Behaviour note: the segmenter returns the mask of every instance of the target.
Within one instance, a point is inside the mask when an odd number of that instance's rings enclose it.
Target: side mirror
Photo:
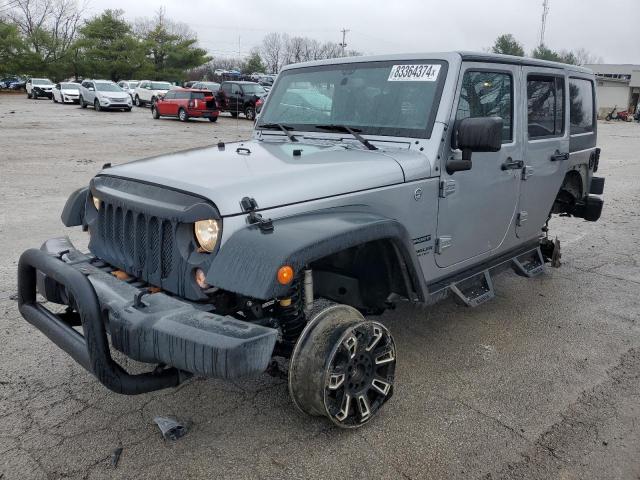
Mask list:
[[[473,152],[496,152],[501,149],[502,139],[503,120],[499,117],[478,117],[474,118],[465,118],[457,122],[455,126],[453,141],[453,147],[462,150],[462,160],[449,160],[446,165],[447,173],[451,174],[458,171],[470,170],[472,166],[471,157]]]

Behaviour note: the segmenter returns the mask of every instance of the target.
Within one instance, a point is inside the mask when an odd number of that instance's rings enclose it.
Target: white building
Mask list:
[[[593,64],[584,66],[593,70],[597,77],[598,114],[601,118],[608,113],[616,106],[620,111],[627,110],[636,111],[640,98],[640,65],[630,64]]]

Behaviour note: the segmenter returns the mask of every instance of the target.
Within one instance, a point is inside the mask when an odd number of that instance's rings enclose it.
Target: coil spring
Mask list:
[[[279,323],[281,334],[281,340],[276,346],[276,354],[284,356],[289,356],[306,323],[306,319],[304,311],[304,300],[302,288],[302,283],[299,279],[295,279],[289,292],[291,303],[287,306],[283,306],[279,304],[276,309],[276,317]]]

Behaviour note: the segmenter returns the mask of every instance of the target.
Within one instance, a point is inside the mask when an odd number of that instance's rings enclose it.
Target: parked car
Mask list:
[[[86,108],[88,105],[92,105],[96,111],[115,109],[122,110],[131,111],[132,107],[132,101],[130,95],[112,81],[104,80],[86,80],[81,83],[80,90],[79,103],[82,108]]]
[[[240,113],[244,114],[247,119],[253,121],[256,116],[256,102],[268,94],[263,87],[255,82],[237,81],[222,82],[216,98],[220,110],[227,111],[234,117],[237,117]]]
[[[11,84],[20,81],[20,79],[19,78],[14,76],[15,77],[7,77],[0,79],[0,89],[8,89],[10,85]]]
[[[209,90],[187,89],[179,89],[171,89],[162,97],[157,99],[155,103],[151,106],[152,115],[154,119],[158,119],[162,116],[168,116],[175,117],[182,121],[187,121],[191,118],[206,118],[213,122],[217,121],[219,112],[213,95]]]
[[[215,82],[209,82],[203,81],[201,82],[197,82],[193,84],[190,88],[203,90],[207,90],[215,94],[216,93],[218,92],[220,88],[220,84]]]
[[[140,82],[137,80],[121,80],[117,85],[130,95],[130,96],[133,102],[134,99],[134,94],[135,90],[139,84]]]
[[[187,81],[182,83],[182,88],[191,88],[199,81]]]
[[[160,97],[167,93],[173,86],[170,82],[142,80],[135,89],[133,98],[136,106],[141,107],[148,104],[152,104]]]
[[[54,103],[79,103],[80,89],[80,84],[73,82],[62,82],[55,84],[52,90],[52,99]]]
[[[271,86],[274,84],[275,80],[275,76],[273,75],[260,75],[256,81],[261,85],[264,86]]]
[[[26,90],[27,98],[31,98],[36,99],[40,97],[52,98],[52,90],[54,85],[52,81],[48,79],[44,78],[29,78],[26,82],[25,86]]]
[[[25,79],[17,79],[19,80],[9,82],[8,87],[8,89],[13,90],[21,90],[25,89],[26,91],[26,84],[27,80]]]
[[[430,305],[451,295],[473,308],[496,296],[491,276],[510,268],[525,279],[540,276],[559,248],[549,237],[549,216],[557,214],[597,221],[602,213],[604,178],[595,176],[601,156],[597,143],[595,75],[586,68],[522,57],[454,52],[331,59],[284,67],[255,126],[253,139],[162,155],[103,168],[86,186],[72,193],[61,214],[64,225],[89,231],[88,255],[76,249],[67,237],[55,238],[22,254],[18,264],[18,305],[21,314],[110,389],[121,394],[138,394],[178,385],[192,374],[230,380],[265,371],[275,355],[287,361],[288,389],[295,407],[310,415],[327,417],[337,427],[357,428],[372,420],[389,400],[403,393],[395,387],[397,347],[387,326],[372,319],[400,301]],[[145,373],[128,374],[111,356],[110,346],[132,359],[159,365]],[[535,292],[518,287],[518,303],[546,304]],[[434,336],[429,342],[447,341],[437,348],[455,348],[447,336]],[[330,99],[331,109],[314,106],[320,94]],[[47,300],[69,308],[54,308],[38,301],[37,291]],[[582,300],[566,296],[566,309]],[[512,327],[515,336],[526,326]],[[83,336],[73,326],[82,324]]]

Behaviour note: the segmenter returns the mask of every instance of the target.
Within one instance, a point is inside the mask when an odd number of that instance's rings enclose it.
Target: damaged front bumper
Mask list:
[[[75,249],[67,237],[48,240],[40,250],[30,249],[21,255],[18,268],[18,286],[19,308],[23,317],[41,331],[110,389],[123,394],[136,394],[175,386],[192,374],[227,379],[263,372],[268,366],[277,337],[277,330],[210,312],[210,305],[193,303],[160,292],[153,293],[133,280],[122,281],[110,273],[110,268],[93,256],[84,254]],[[152,372],[131,376],[111,358],[107,334],[113,347],[134,360],[161,365]],[[50,301],[71,305],[75,314],[56,314],[35,299],[37,291]],[[74,328],[77,324],[82,326],[83,335]]]

